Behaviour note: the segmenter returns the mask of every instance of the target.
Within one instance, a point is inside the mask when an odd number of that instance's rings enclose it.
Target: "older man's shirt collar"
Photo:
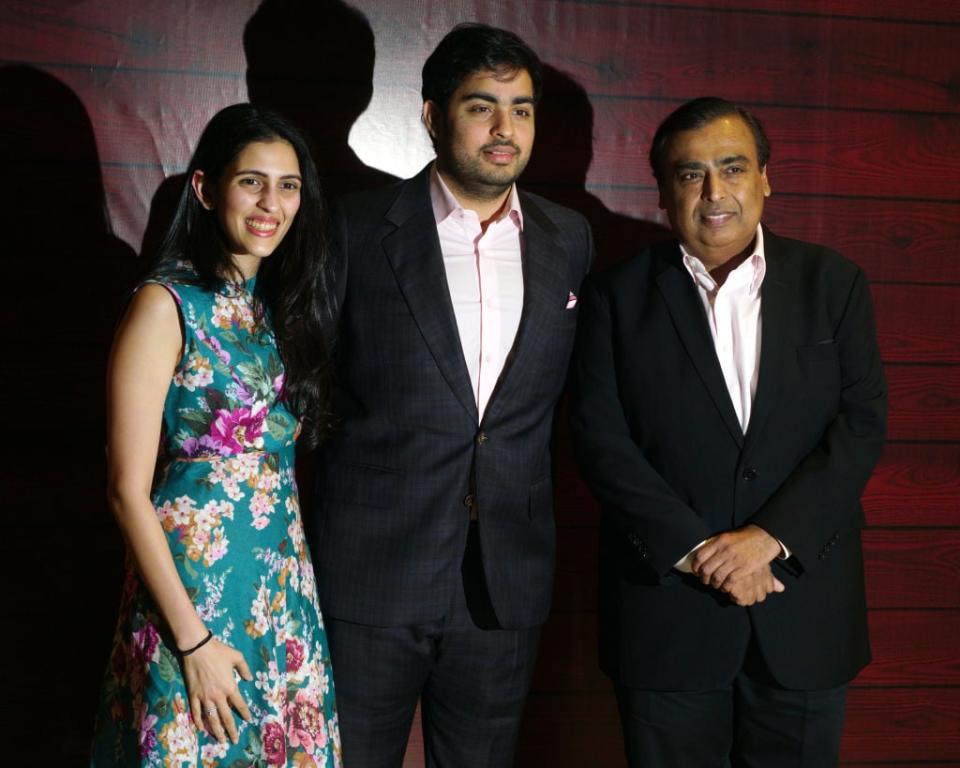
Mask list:
[[[749,295],[754,295],[759,291],[766,272],[766,265],[763,232],[762,226],[758,225],[751,256],[729,274],[725,283],[730,289],[741,288],[746,288]],[[688,251],[681,242],[680,248],[684,265],[697,285],[701,287],[709,293],[715,292],[717,288],[716,282],[700,259]]]

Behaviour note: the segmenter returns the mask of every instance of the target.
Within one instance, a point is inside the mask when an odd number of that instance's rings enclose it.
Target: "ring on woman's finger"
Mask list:
[[[214,715],[218,713],[218,710],[216,706],[211,706],[211,707],[206,708],[205,713],[208,717]]]

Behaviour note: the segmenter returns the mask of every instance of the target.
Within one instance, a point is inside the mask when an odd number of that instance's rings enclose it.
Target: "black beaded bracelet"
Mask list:
[[[177,650],[180,657],[185,657],[193,653],[205,645],[213,638],[213,634],[212,630],[208,630],[207,636],[196,645],[186,650]]]

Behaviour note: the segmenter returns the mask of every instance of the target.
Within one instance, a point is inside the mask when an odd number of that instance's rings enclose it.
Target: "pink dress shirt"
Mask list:
[[[515,184],[511,190],[508,204],[502,216],[482,229],[477,212],[462,208],[433,165],[431,172],[431,197],[449,290],[456,319],[461,345],[481,420],[514,342],[522,313],[524,291],[522,264],[522,241],[523,219]]]
[[[729,274],[722,286],[718,287],[701,261],[681,246],[684,264],[694,281],[704,308],[727,389],[744,434],[747,430],[758,378],[761,336],[760,289],[766,270],[762,229],[758,226],[753,254]]]
[[[766,270],[766,264],[762,228],[758,225],[754,246],[754,253],[728,275],[724,283],[719,288],[702,262],[680,245],[684,265],[694,281],[703,305],[725,383],[743,432],[747,431],[758,379],[761,343],[761,286]],[[690,573],[692,556],[705,542],[701,542],[674,566],[679,570]],[[781,558],[789,557],[789,550],[780,540]]]

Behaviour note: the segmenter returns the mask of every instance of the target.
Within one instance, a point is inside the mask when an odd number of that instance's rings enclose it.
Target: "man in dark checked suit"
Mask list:
[[[320,457],[313,549],[332,656],[345,763],[353,768],[401,765],[416,702],[420,699],[426,756],[430,766],[510,766],[542,623],[549,610],[554,554],[550,444],[553,411],[565,382],[577,316],[577,294],[592,257],[591,233],[583,217],[514,186],[531,153],[542,72],[536,54],[514,34],[480,24],[460,25],[445,37],[423,66],[423,118],[438,158],[410,181],[343,200],[336,221],[340,259],[334,280],[339,319],[335,350],[337,430]]]
[[[719,98],[701,98],[683,105],[660,124],[649,157],[676,240],[659,245],[584,285],[573,374],[572,423],[578,462],[604,510],[601,528],[601,664],[614,682],[631,766],[825,768],[837,764],[847,684],[869,660],[860,531],[865,521],[859,498],[881,451],[885,431],[886,393],[867,282],[860,268],[826,248],[779,237],[759,223],[766,195],[769,143],[758,121],[744,110]]]

